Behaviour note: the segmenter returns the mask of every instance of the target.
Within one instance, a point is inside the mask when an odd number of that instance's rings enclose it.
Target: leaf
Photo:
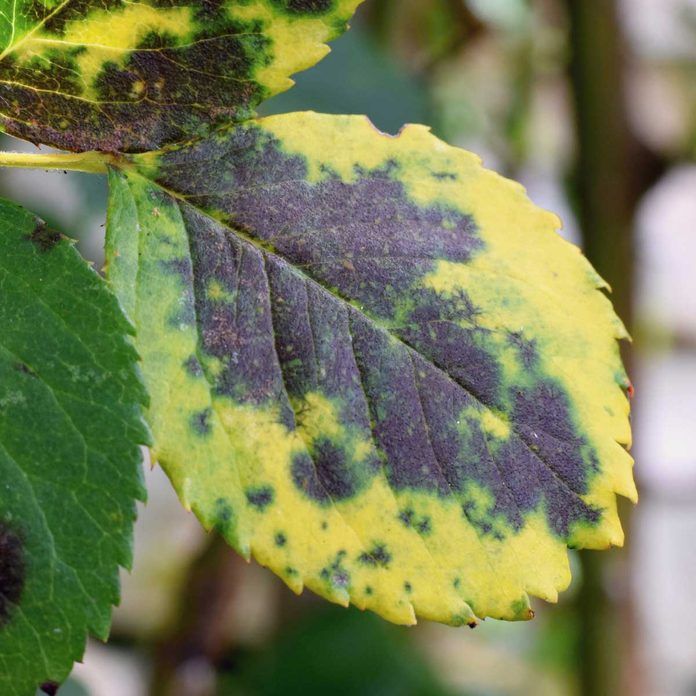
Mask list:
[[[636,498],[629,455],[628,386],[615,339],[627,336],[601,288],[606,287],[581,254],[556,234],[558,218],[533,206],[518,185],[482,168],[475,156],[440,142],[422,126],[406,126],[396,138],[378,132],[366,118],[298,113],[261,119],[188,144],[128,158],[111,176],[108,253],[112,283],[137,327],[137,343],[151,400],[149,415],[157,456],[183,500],[208,528],[215,527],[245,556],[252,555],[298,592],[305,586],[335,602],[371,609],[395,622],[413,623],[416,615],[452,624],[474,623],[477,617],[530,618],[529,593],[553,601],[570,580],[565,546],[600,548],[623,542],[614,493]]]
[[[292,86],[289,75],[312,66],[330,50],[324,43],[342,33],[360,0],[145,0],[136,3],[123,0],[3,0],[0,16],[0,126],[12,135],[69,150],[138,151],[151,149],[206,131],[211,125],[248,119],[259,102]]]
[[[136,498],[144,499],[140,468],[141,456],[137,443],[148,442],[148,433],[140,414],[146,396],[135,366],[135,353],[126,335],[132,331],[105,283],[85,264],[70,242],[20,206],[0,200],[0,446],[0,693],[12,695],[34,694],[37,686],[45,682],[61,682],[84,651],[86,630],[105,640],[109,629],[111,605],[119,600],[118,565],[129,567]]]

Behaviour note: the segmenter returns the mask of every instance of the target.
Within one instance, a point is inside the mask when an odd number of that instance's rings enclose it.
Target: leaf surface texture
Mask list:
[[[298,113],[253,121],[189,143],[131,157],[112,173],[108,231],[109,276],[138,333],[137,345],[151,399],[149,414],[157,456],[182,498],[208,528],[217,528],[245,556],[252,555],[298,591],[306,586],[330,600],[373,610],[394,622],[413,623],[418,616],[457,625],[488,616],[510,619],[530,618],[529,594],[553,600],[569,580],[566,546],[597,548],[623,543],[614,494],[634,498],[626,379],[615,340],[627,334],[601,289],[604,284],[577,249],[557,236],[558,218],[533,206],[520,186],[482,168],[476,156],[442,143],[421,126],[407,126],[396,138],[380,133],[365,118]]]
[[[0,694],[32,695],[41,683],[62,681],[83,653],[87,632],[106,640],[112,607],[119,599],[118,566],[130,566],[132,530],[136,498],[143,498],[140,443],[148,443],[148,432],[140,413],[146,394],[135,365],[135,353],[127,338],[132,329],[103,280],[84,262],[70,242],[20,206],[0,200],[0,446],[0,478],[4,490],[0,503]]]
[[[0,126],[7,132],[23,138],[69,150],[138,151],[153,149],[207,130],[211,125],[248,119],[259,102],[292,86],[289,75],[312,66],[328,52],[325,42],[342,33],[360,0],[141,0],[0,0]]]

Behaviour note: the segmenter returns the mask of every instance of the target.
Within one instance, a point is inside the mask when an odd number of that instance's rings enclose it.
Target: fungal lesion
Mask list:
[[[246,489],[245,493],[248,504],[260,512],[264,512],[267,508],[273,504],[275,497],[275,492],[272,486],[268,485],[262,485],[251,487]]]
[[[0,522],[0,629],[11,621],[14,608],[20,603],[26,581],[27,567],[25,556],[25,543],[22,534],[5,522]]]
[[[187,374],[193,377],[198,378],[203,377],[204,373],[201,364],[196,355],[190,355],[184,362],[183,366]]]
[[[337,0],[270,0],[270,4],[275,7],[283,10],[292,15],[304,15],[315,16],[327,14],[336,8]]]
[[[370,434],[345,419],[340,399],[327,397],[318,391],[313,391],[292,400],[296,423],[296,430],[307,451],[294,460],[292,470],[293,480],[304,493],[323,503],[333,500],[345,500],[354,496],[365,487],[379,467],[378,455]]]
[[[406,507],[398,513],[398,518],[403,525],[407,528],[415,531],[422,535],[429,535],[433,530],[432,518],[426,514],[419,514],[411,507]]]
[[[234,522],[234,513],[233,508],[228,499],[220,497],[215,502],[213,516],[213,528],[221,534],[226,537],[231,533]]]
[[[358,557],[358,562],[364,566],[381,567],[385,568],[389,566],[392,560],[392,554],[386,544],[382,542],[376,542],[366,551],[361,553]]]
[[[44,221],[37,219],[36,224],[31,233],[27,235],[27,239],[35,246],[38,251],[44,253],[50,251],[59,244],[64,237],[61,233],[48,226]]]
[[[202,410],[192,413],[189,420],[190,426],[195,434],[202,437],[209,435],[212,429],[212,414],[213,416],[212,408],[209,407]]]
[[[497,511],[497,503],[496,498],[487,488],[471,481],[466,483],[461,495],[461,508],[463,518],[476,529],[479,534],[494,540],[501,542],[505,540],[510,530],[509,524],[505,516]]]
[[[319,574],[320,578],[328,584],[331,588],[345,591],[350,587],[351,581],[351,574],[344,564],[347,554],[346,550],[341,549],[337,552],[332,560],[320,570]]]

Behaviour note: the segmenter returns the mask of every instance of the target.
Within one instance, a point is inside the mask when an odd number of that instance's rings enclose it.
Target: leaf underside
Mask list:
[[[0,356],[0,478],[4,490],[0,503],[0,694],[33,695],[38,684],[62,681],[83,653],[87,631],[105,640],[108,633],[111,607],[119,599],[118,566],[130,566],[131,540],[136,498],[143,499],[138,442],[148,442],[148,432],[142,420],[140,406],[146,395],[136,370],[135,353],[126,336],[132,330],[103,281],[83,261],[70,242],[18,205],[0,200]]]
[[[0,127],[12,135],[69,150],[144,151],[208,130],[211,126],[248,119],[259,102],[292,86],[289,75],[312,66],[328,52],[325,42],[342,33],[360,0],[158,0],[6,0],[0,13]]]
[[[380,133],[364,118],[297,113],[249,122],[185,144],[130,157],[111,173],[107,244],[109,278],[137,330],[137,346],[151,399],[149,419],[156,442],[154,452],[182,498],[208,528],[217,528],[242,555],[253,555],[298,592],[305,586],[333,601],[370,609],[395,622],[412,624],[418,616],[457,625],[488,616],[509,619],[530,618],[529,594],[552,600],[569,581],[566,546],[600,548],[623,542],[614,493],[634,498],[626,378],[615,341],[626,333],[602,291],[603,283],[577,249],[557,236],[558,218],[531,205],[521,187],[483,169],[475,156],[444,144],[421,126],[408,126],[395,138]]]

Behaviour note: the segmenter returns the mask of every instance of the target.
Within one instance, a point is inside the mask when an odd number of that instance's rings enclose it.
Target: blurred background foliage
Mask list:
[[[333,113],[366,113],[381,130],[395,134],[405,122],[428,122],[438,136],[482,155],[485,164],[523,182],[535,202],[562,215],[564,236],[579,244],[614,288],[614,300],[636,339],[625,351],[637,389],[634,403],[635,449],[642,505],[624,513],[630,545],[604,554],[571,552],[574,580],[557,607],[537,605],[537,618],[530,624],[485,623],[474,631],[424,624],[412,629],[391,626],[370,615],[326,605],[308,594],[296,599],[272,574],[240,560],[181,509],[161,470],[148,471],[150,498],[137,525],[135,570],[123,575],[123,598],[108,646],[90,642],[85,660],[61,692],[68,696],[210,695],[457,696],[613,694],[696,695],[696,602],[694,598],[696,510],[696,0],[367,0],[359,11],[352,30],[334,43],[332,53],[314,69],[298,75],[296,87],[264,104],[263,113],[310,109]],[[23,202],[54,225],[80,239],[81,251],[100,268],[106,190],[102,178],[75,174],[0,172],[0,193]],[[5,138],[5,149],[31,149],[28,145]]]

